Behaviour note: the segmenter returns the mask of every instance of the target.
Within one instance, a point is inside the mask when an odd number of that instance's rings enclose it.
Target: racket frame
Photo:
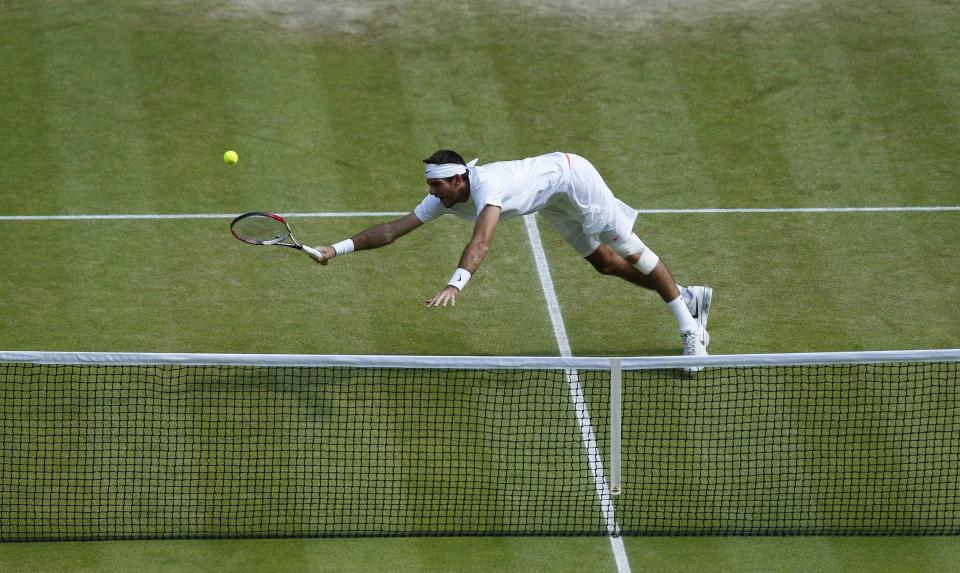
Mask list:
[[[230,228],[231,234],[239,240],[247,244],[275,246],[284,246],[304,251],[316,257],[323,258],[323,254],[311,247],[304,245],[297,240],[293,234],[289,224],[282,216],[274,213],[266,212],[247,212],[236,217],[231,221]],[[265,241],[261,241],[247,237],[243,237],[236,232],[234,227],[240,221],[252,217],[265,217],[273,219],[281,223],[286,229],[286,236],[282,236],[275,239]],[[292,242],[285,242],[287,238]]]

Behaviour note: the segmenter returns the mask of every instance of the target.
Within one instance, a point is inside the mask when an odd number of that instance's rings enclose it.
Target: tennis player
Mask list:
[[[679,287],[665,263],[632,231],[638,212],[616,198],[591,163],[576,154],[559,152],[521,160],[496,162],[478,166],[475,159],[467,164],[455,151],[440,150],[424,161],[429,193],[412,212],[401,218],[369,228],[340,243],[315,247],[322,254],[314,259],[325,266],[332,258],[356,251],[383,247],[428,222],[449,212],[474,223],[473,235],[463,252],[457,268],[444,288],[426,303],[428,308],[452,305],[487,255],[497,225],[500,221],[538,212],[600,273],[619,277],[639,286],[656,291],[666,303],[678,322],[685,355],[706,355],[710,337],[705,327],[713,290],[704,286]]]

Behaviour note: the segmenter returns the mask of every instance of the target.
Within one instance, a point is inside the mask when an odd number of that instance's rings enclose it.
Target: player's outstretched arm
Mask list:
[[[314,247],[322,254],[322,257],[313,257],[315,261],[323,265],[327,265],[331,259],[339,255],[355,251],[374,249],[388,245],[424,224],[411,212],[403,217],[392,221],[371,227],[336,245],[322,245]]]
[[[455,306],[457,297],[472,275],[479,267],[488,252],[501,211],[501,207],[492,205],[486,205],[477,220],[471,240],[464,249],[458,267],[445,288],[440,291],[436,296],[426,302],[427,308],[451,305]]]

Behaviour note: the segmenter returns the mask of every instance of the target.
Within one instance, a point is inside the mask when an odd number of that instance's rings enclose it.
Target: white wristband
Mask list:
[[[337,256],[354,252],[355,248],[354,242],[350,239],[348,239],[332,245],[334,249]]]
[[[453,286],[462,291],[470,279],[472,275],[470,272],[462,268],[457,268],[453,275],[448,283],[448,286]]]

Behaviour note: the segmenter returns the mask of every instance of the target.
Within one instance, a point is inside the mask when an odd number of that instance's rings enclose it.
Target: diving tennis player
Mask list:
[[[453,214],[474,224],[473,233],[447,285],[425,304],[429,308],[453,305],[488,253],[495,230],[500,221],[538,212],[600,273],[619,277],[634,284],[658,292],[677,321],[685,355],[706,355],[710,337],[705,327],[713,290],[703,286],[680,287],[659,256],[632,231],[638,212],[616,198],[593,165],[576,154],[560,152],[514,161],[502,161],[478,166],[476,158],[467,164],[456,151],[440,150],[424,161],[429,193],[412,212],[399,219],[371,227],[338,244],[316,246],[322,256],[313,258],[324,266],[333,258],[355,251],[374,249],[388,245],[400,237],[445,214]]]

